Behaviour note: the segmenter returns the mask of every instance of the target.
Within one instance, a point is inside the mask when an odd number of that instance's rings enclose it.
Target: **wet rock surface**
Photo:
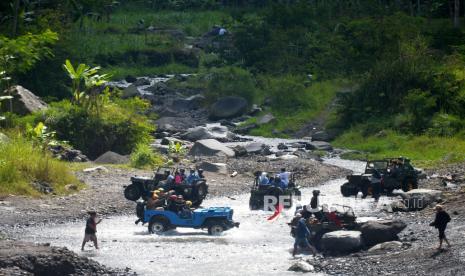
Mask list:
[[[0,275],[7,275],[11,276],[16,275],[60,276],[65,275],[135,275],[128,270],[120,270],[108,268],[92,260],[85,257],[79,256],[75,253],[65,248],[52,247],[46,244],[36,244],[24,242],[4,240],[0,242]]]

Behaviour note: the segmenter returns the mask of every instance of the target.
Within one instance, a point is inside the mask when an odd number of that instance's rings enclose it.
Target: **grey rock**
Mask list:
[[[132,83],[136,86],[141,86],[150,85],[151,83],[149,79],[142,77],[143,78],[139,78],[134,82]]]
[[[401,195],[401,196],[404,200],[404,202],[408,202],[407,207],[409,207],[409,209],[422,209],[430,205],[441,201],[442,193],[442,192],[437,190],[423,189],[414,189],[404,193],[399,194]]]
[[[348,253],[357,251],[361,248],[363,244],[362,239],[362,233],[359,231],[347,231],[341,230],[339,231],[335,231],[324,234],[321,239],[321,245],[324,251],[331,253]]]
[[[125,164],[129,162],[129,160],[128,156],[124,156],[117,153],[111,151],[107,151],[96,159],[96,160],[93,161],[98,164]]]
[[[260,125],[267,124],[272,122],[275,121],[275,117],[270,113],[268,113],[257,119],[257,124]]]
[[[224,174],[228,174],[227,165],[228,164],[222,163],[213,163],[204,161],[204,162],[201,163],[198,168],[205,170],[203,171],[219,173]]]
[[[402,242],[398,241],[389,241],[387,242],[381,243],[374,246],[368,249],[368,252],[373,253],[379,253],[382,251],[391,251],[402,248],[403,245]]]
[[[406,227],[405,223],[399,220],[388,220],[384,221],[370,221],[366,222],[361,225],[360,230],[362,234],[363,240],[367,246],[371,246],[380,243],[396,240],[398,239],[398,234]]]
[[[231,149],[214,139],[204,139],[206,140],[202,140],[196,141],[189,152],[189,155],[194,156],[214,156],[233,157],[235,156],[235,152]]]
[[[218,125],[209,125],[205,127],[200,126],[188,129],[186,132],[181,135],[181,138],[186,140],[195,142],[196,141],[206,139],[215,139],[224,142],[226,142],[234,140],[235,136],[233,133],[229,132],[228,128],[224,126]]]
[[[328,151],[332,151],[333,149],[333,148],[330,143],[322,141],[314,141],[310,142],[307,142],[305,146],[306,149],[309,150],[317,150]]]
[[[244,146],[238,145],[232,148],[235,153],[235,156],[238,157],[243,157],[247,155],[247,150],[243,147]]]
[[[241,97],[232,96],[228,96],[220,99],[211,106],[209,115],[210,119],[215,120],[226,119],[238,117],[243,115],[246,113],[248,104],[246,100]]]
[[[197,94],[198,95],[194,95],[187,98],[181,99],[176,100],[173,104],[173,109],[180,111],[186,111],[200,108],[204,102],[205,101],[205,97],[203,95]]]
[[[316,131],[312,136],[312,140],[316,141],[320,141],[329,142],[331,139],[330,135],[325,131]]]
[[[195,124],[192,119],[193,118],[185,117],[163,117],[155,121],[156,124],[158,128],[157,129],[158,132],[166,132],[164,131],[171,133],[177,132],[184,131],[189,128]]]
[[[21,86],[17,85],[7,90],[4,91],[4,95],[10,95],[14,98],[11,100],[12,106],[12,112],[21,115],[25,115],[42,110],[44,110],[48,108],[47,104],[41,100],[38,96],[34,95],[32,92]],[[10,100],[6,100],[2,105],[2,111],[10,111]]]
[[[298,261],[290,266],[288,269],[289,271],[300,272],[304,272],[304,273],[308,272],[312,272],[315,270],[314,266],[304,261]]]
[[[287,150],[288,149],[288,145],[287,147],[284,143],[279,143],[277,147],[278,150]]]
[[[141,96],[141,94],[137,87],[133,84],[131,84],[123,90],[122,95],[121,97],[125,99],[128,98],[139,96]]]

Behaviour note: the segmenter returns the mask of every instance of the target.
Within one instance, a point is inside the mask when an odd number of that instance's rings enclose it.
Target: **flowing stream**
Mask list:
[[[97,251],[89,246],[81,253],[80,248],[84,230],[85,222],[28,228],[19,234],[23,240],[38,242],[48,242],[56,246],[65,246],[78,253],[91,258],[107,266],[123,268],[129,267],[140,275],[220,275],[294,275],[287,270],[294,260],[290,254],[294,239],[289,234],[289,226],[285,223],[292,219],[294,208],[284,211],[278,219],[272,222],[266,219],[273,213],[262,211],[250,211],[248,207],[248,194],[243,194],[233,199],[224,197],[209,198],[204,201],[204,206],[229,206],[234,208],[234,219],[241,223],[240,227],[225,232],[220,236],[209,236],[205,230],[185,229],[179,228],[162,235],[149,235],[146,226],[134,224],[135,216],[118,216],[106,218],[98,226],[98,237],[101,249]],[[380,215],[373,199],[345,198],[340,195],[339,188],[345,179],[338,179],[321,184],[317,189],[321,190],[320,202],[330,205],[339,204],[353,207],[356,215],[371,219]],[[361,172],[364,168],[364,163],[331,158],[324,162]],[[312,189],[303,189],[301,204],[309,204]],[[383,196],[378,204],[391,200]]]

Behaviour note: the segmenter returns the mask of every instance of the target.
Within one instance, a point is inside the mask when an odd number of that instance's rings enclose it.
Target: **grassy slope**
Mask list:
[[[432,137],[424,135],[420,136],[410,136],[401,134],[391,131],[384,131],[385,135],[364,137],[361,131],[355,129],[351,129],[339,137],[334,141],[334,145],[338,147],[347,148],[364,152],[362,153],[351,153],[344,156],[348,158],[364,159],[403,156],[410,157],[416,166],[431,167],[441,164],[463,162],[465,161],[465,139],[457,137]]]
[[[79,182],[71,171],[68,164],[57,160],[48,155],[44,155],[38,148],[34,148],[30,142],[21,137],[17,137],[9,142],[0,144],[0,195],[17,194],[37,196],[40,194],[29,184],[34,181],[43,181],[51,184],[56,194],[65,194],[68,192],[64,187],[69,184],[75,184],[78,189],[83,187],[83,184]]]
[[[227,12],[219,11],[197,11],[193,12],[171,11],[153,11],[149,9],[120,9],[112,15],[110,22],[103,21],[97,22],[87,19],[82,30],[78,25],[74,25],[69,35],[69,43],[72,56],[82,62],[93,64],[96,55],[108,55],[127,52],[131,50],[154,51],[165,52],[184,48],[185,41],[178,41],[168,35],[150,34],[146,37],[143,33],[139,34],[131,33],[131,29],[135,29],[139,20],[143,20],[145,26],[153,26],[157,28],[177,29],[182,31],[189,37],[197,37],[210,30],[213,25],[218,25],[231,19]],[[189,73],[197,70],[181,64],[172,63],[158,67],[151,67],[138,64],[123,64],[105,68],[105,72],[112,72],[115,80],[129,74],[136,75],[143,75],[163,73]]]
[[[251,131],[251,135],[256,135],[270,137],[275,136],[272,131],[275,130],[283,134],[280,136],[287,137],[286,133],[299,130],[303,125],[314,119],[322,113],[335,97],[339,85],[339,81],[326,81],[322,82],[317,82],[307,88],[305,92],[311,94],[312,107],[305,110],[300,110],[290,113],[291,112],[270,110],[263,113],[271,112],[276,117],[276,121],[268,124],[263,125]],[[256,122],[257,118],[253,118],[246,122],[248,124]]]

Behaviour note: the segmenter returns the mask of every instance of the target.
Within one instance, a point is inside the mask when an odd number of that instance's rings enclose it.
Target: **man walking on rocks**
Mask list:
[[[438,229],[439,233],[439,245],[437,249],[441,251],[442,247],[443,239],[447,244],[449,248],[451,245],[446,237],[445,232],[447,225],[451,220],[451,219],[448,213],[444,210],[443,206],[439,204],[435,206],[436,213],[435,220],[429,226],[433,226]]]
[[[96,226],[101,222],[101,219],[97,219],[97,215],[95,211],[91,211],[87,213],[91,216],[87,219],[85,231],[85,236],[82,245],[81,249],[83,252],[85,244],[89,241],[93,242],[96,249],[99,249],[96,234],[97,230]]]
[[[295,231],[295,238],[294,247],[292,255],[295,256],[297,252],[298,247],[303,245],[313,253],[315,256],[317,252],[315,248],[311,245],[310,244],[308,240],[308,236],[310,235],[310,231],[307,226],[304,218],[300,218],[299,223],[298,221],[297,227]]]

